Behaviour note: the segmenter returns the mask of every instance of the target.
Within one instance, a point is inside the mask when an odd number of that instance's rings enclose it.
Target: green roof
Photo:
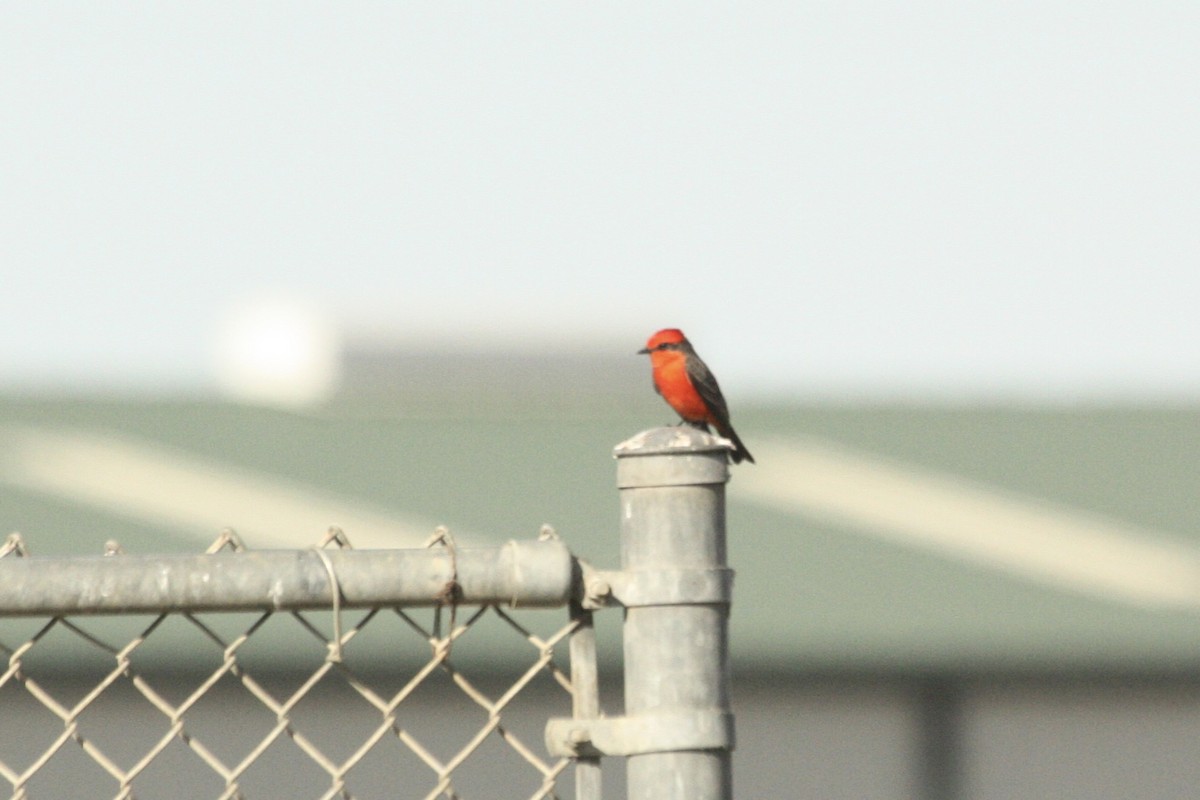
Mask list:
[[[737,574],[731,634],[735,664],[789,670],[919,670],[1191,669],[1200,646],[1200,566],[1200,504],[1196,491],[1200,408],[970,408],[777,405],[737,409],[735,423],[760,464],[733,466],[728,509],[729,559]],[[620,408],[555,409],[420,411],[395,415],[384,402],[347,402],[305,414],[209,402],[11,398],[0,402],[0,527],[20,531],[37,555],[99,553],[109,538],[133,552],[198,552],[227,524],[241,531],[251,547],[310,546],[331,523],[377,547],[395,526],[397,546],[416,546],[435,524],[446,524],[467,544],[533,537],[549,522],[578,555],[601,567],[617,567],[618,525],[612,446],[643,429],[667,422],[667,411],[651,396]],[[172,477],[170,464],[182,465],[179,481],[211,479],[203,508],[170,505],[176,487],[132,486],[134,500],[106,497],[127,473],[102,466],[107,457],[146,458],[152,472],[129,480],[146,485]],[[265,509],[310,495],[346,519],[315,518],[273,530],[246,510],[261,495]],[[260,487],[267,494],[234,499],[233,487]],[[619,622],[600,626],[611,641]],[[934,506],[904,508],[923,499]],[[289,510],[309,509],[298,499]]]

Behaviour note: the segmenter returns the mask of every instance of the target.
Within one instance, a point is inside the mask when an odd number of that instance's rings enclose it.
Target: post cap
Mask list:
[[[680,425],[654,428],[643,431],[617,445],[614,449],[614,457],[620,458],[627,456],[677,454],[683,452],[712,452],[721,451],[730,452],[733,448],[732,443],[725,439],[689,425]]]
[[[618,487],[680,485],[697,485],[728,482],[728,454],[733,449],[732,442],[702,430],[685,425],[646,429],[614,447],[614,456],[618,461]]]

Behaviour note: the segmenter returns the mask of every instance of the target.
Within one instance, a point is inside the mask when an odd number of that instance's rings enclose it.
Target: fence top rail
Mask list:
[[[87,614],[321,609],[333,606],[336,589],[340,607],[429,606],[451,602],[466,605],[498,604],[513,607],[556,607],[565,605],[572,597],[576,569],[572,555],[562,541],[511,541],[498,547],[377,550],[263,550],[195,555],[121,555],[85,557],[11,557],[0,559],[0,616],[49,616]]]

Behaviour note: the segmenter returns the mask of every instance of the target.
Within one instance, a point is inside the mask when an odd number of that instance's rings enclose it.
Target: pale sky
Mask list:
[[[584,343],[632,354],[657,327],[683,327],[733,396],[786,392],[883,397],[1200,397],[1200,3],[1170,3],[467,3],[8,3],[0,26],[0,389],[56,386],[176,391],[207,390],[222,319],[247,297],[285,295],[309,302],[348,336],[561,349]]]

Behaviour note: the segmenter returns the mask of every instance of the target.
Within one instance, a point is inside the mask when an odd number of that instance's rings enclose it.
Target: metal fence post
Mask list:
[[[731,754],[733,746],[733,722],[729,704],[730,677],[727,630],[732,573],[726,566],[725,525],[725,484],[728,480],[727,445],[706,433],[686,426],[648,430],[619,445],[615,451],[621,508],[621,566],[637,590],[625,591],[624,654],[625,717],[637,728],[657,732],[658,743],[627,756],[628,797],[632,800],[730,800],[732,796]]]

